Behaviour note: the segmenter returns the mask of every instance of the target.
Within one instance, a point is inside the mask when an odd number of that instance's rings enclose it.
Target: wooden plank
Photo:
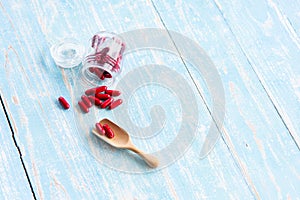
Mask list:
[[[229,24],[234,35],[244,53],[267,93],[270,99],[276,108],[285,125],[288,129],[299,149],[300,143],[300,127],[299,123],[300,117],[299,113],[300,107],[299,83],[300,75],[300,69],[298,66],[300,59],[300,42],[299,37],[282,12],[275,2],[270,0],[261,3],[260,1],[246,1],[242,4],[236,1],[226,3],[221,1],[216,1],[217,8],[223,13],[227,24]],[[295,4],[288,4],[292,8]],[[265,12],[258,12],[265,9]],[[257,45],[253,45],[254,41]],[[243,27],[250,27],[246,29]]]
[[[0,150],[1,154],[0,159],[0,164],[1,168],[0,173],[0,199],[22,199],[24,198],[29,199],[33,198],[31,191],[30,186],[26,177],[26,175],[22,165],[20,156],[18,150],[13,141],[12,134],[7,121],[7,120],[1,105],[0,116]]]
[[[27,4],[20,2],[3,2],[0,21],[4,28],[0,33],[2,39],[0,43],[4,53],[1,59],[0,87],[7,102],[7,109],[10,114],[10,121],[16,125],[19,133],[17,137],[23,153],[24,162],[28,169],[36,196],[40,199],[56,198],[115,199],[182,199],[219,198],[233,199],[237,198],[252,199],[253,196],[250,191],[225,144],[221,140],[208,159],[200,161],[198,155],[200,151],[200,146],[205,135],[197,138],[184,156],[172,165],[166,168],[150,173],[132,174],[113,170],[99,162],[92,156],[89,148],[78,134],[72,109],[67,111],[60,109],[56,101],[57,96],[63,95],[70,101],[75,94],[74,75],[78,69],[70,70],[59,70],[54,64],[49,52],[50,44],[61,37],[72,35],[86,42],[93,33],[104,29],[117,32],[146,27],[163,27],[150,2],[132,1],[125,3],[104,3],[92,1],[64,2],[49,2],[45,4],[38,1],[33,1]],[[171,93],[163,96],[164,88],[159,88],[152,90],[145,88],[146,92],[151,95],[156,93],[162,98],[158,100],[164,104],[170,126],[163,133],[167,134],[160,139],[156,138],[150,142],[135,139],[136,144],[150,153],[157,144],[167,145],[174,136],[178,127],[174,121],[173,115],[178,116],[181,108],[174,109],[174,104],[177,100],[169,101]],[[124,68],[128,72],[138,66],[152,62],[164,63],[183,75],[196,93],[195,88],[179,58],[160,52],[151,52],[139,52],[128,57],[128,62]],[[142,124],[148,124],[149,115],[143,111],[149,109],[143,94],[137,94],[133,101],[140,103],[140,107],[133,111],[132,119]],[[201,124],[199,128],[200,133],[208,131],[211,118],[198,96],[199,117]],[[102,116],[114,117],[110,112],[101,112]],[[149,96],[157,102],[157,96]]]
[[[253,11],[249,11],[248,6],[244,6],[245,1],[229,3],[222,1],[216,3],[212,1],[194,2],[171,2],[153,1],[166,27],[171,30],[177,31],[195,40],[206,50],[217,66],[223,81],[226,97],[226,117],[224,126],[222,131],[223,137],[245,178],[256,198],[268,199],[287,198],[296,198],[300,195],[297,189],[299,182],[299,150],[273,105],[269,97],[254,71],[248,57],[244,52],[249,52],[252,59],[266,61],[263,53],[275,54],[278,49],[266,48],[273,45],[273,41],[268,40],[253,44],[253,38],[257,39],[263,36],[257,27],[252,34],[242,34],[251,30],[257,24],[252,19],[252,14],[259,7],[259,11],[255,12],[259,16],[271,11],[259,6],[260,2],[251,3]],[[239,28],[238,38],[246,43],[241,50],[240,45],[231,31],[231,26]],[[259,64],[261,70],[275,70],[267,66],[278,65],[275,59],[268,59],[269,64]],[[200,87],[202,76],[190,67],[193,77],[197,80]],[[288,88],[280,99],[295,95],[295,91]],[[277,29],[270,29],[268,34],[280,37],[282,33]],[[293,125],[298,126],[299,109],[293,109],[295,119]],[[276,82],[278,72],[276,67],[275,73],[269,74],[267,78]],[[285,48],[294,50],[296,55],[298,50],[293,44],[289,43]],[[261,43],[265,47],[264,52],[254,53],[257,48],[261,48]],[[225,17],[235,15],[234,19],[230,18],[233,22],[228,24]],[[225,3],[227,12],[219,12],[219,5],[222,9]],[[273,26],[280,26],[279,22],[273,21]],[[295,77],[288,73],[286,79]],[[282,58],[287,61],[290,57],[286,55]],[[285,107],[289,111],[293,107]],[[295,72],[299,69],[292,68]],[[281,100],[280,105],[284,105]],[[280,98],[276,96],[276,100]]]
[[[277,16],[278,20],[282,24],[282,28],[287,32],[291,40],[299,46],[300,40],[299,42],[300,28],[300,22],[299,20],[300,16],[299,11],[300,1],[286,0],[288,1],[280,0],[268,0],[267,3],[270,8],[274,11],[274,16]]]

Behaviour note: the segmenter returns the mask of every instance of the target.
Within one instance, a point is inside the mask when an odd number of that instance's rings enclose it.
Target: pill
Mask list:
[[[107,90],[107,86],[99,86],[101,87],[92,88],[85,91],[85,94],[88,95],[96,94],[102,92],[106,91]]]
[[[114,137],[114,133],[110,127],[106,124],[105,125],[104,123],[103,128],[105,130],[105,134],[109,139],[110,137],[110,139]]]
[[[96,93],[98,93],[103,92],[107,90],[107,86],[101,86],[96,88]]]
[[[109,99],[111,96],[108,94],[103,94],[99,93],[95,95],[96,97],[97,98],[103,100]]]
[[[66,101],[64,97],[60,96],[58,99],[58,100],[64,109],[69,109],[70,107],[69,103]]]
[[[87,96],[83,95],[81,97],[82,100],[88,108],[92,107],[92,104],[90,100]]]
[[[102,74],[100,78],[102,80],[104,80],[106,78],[104,74]]]
[[[100,52],[95,54],[94,53],[95,59],[95,60],[98,64],[102,65],[106,62],[104,60],[105,56]],[[103,73],[103,70],[99,69],[96,71],[94,69],[94,71],[98,77],[98,75],[97,73]]]
[[[94,73],[94,67],[89,67],[89,71],[92,73]]]
[[[90,112],[89,111],[88,107],[87,107],[83,101],[79,101],[78,104],[82,111],[86,113]]]
[[[105,135],[105,131],[103,127],[100,123],[96,123],[95,125],[96,129],[100,135]]]
[[[94,74],[95,74],[101,79],[103,76],[103,71],[98,68],[95,68],[94,70]]]
[[[116,90],[105,90],[105,93],[110,95],[111,96],[118,96],[122,93],[120,91]]]
[[[123,103],[122,99],[120,99],[113,101],[109,106],[109,108],[110,110],[115,108]]]
[[[92,103],[96,105],[97,106],[99,106],[103,103],[99,100],[101,99],[99,99],[94,96],[88,96],[88,97]]]
[[[112,75],[106,71],[105,71],[103,75],[104,75],[105,78],[112,78]]]
[[[109,51],[110,50],[109,47],[105,47],[105,48],[101,50],[102,55],[103,54],[107,54]]]
[[[100,108],[101,107],[102,108],[106,108],[108,106],[113,102],[113,98],[110,98],[106,100],[101,104]]]

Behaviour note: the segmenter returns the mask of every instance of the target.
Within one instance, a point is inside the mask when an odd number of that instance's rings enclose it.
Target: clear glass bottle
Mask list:
[[[122,56],[125,49],[125,44],[122,38],[117,35],[113,33],[105,32],[99,32],[92,37],[90,41],[90,45],[88,51],[88,55],[84,59],[82,63],[81,75],[83,76],[82,78],[90,84],[97,86],[101,85],[105,85],[109,86],[113,83],[115,79],[121,71],[121,66]]]

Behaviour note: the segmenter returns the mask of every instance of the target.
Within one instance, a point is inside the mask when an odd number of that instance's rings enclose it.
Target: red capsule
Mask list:
[[[106,108],[108,106],[113,102],[113,98],[110,98],[106,100],[101,104],[100,108],[101,107],[102,108]]]
[[[122,99],[120,99],[113,101],[109,106],[109,108],[110,110],[115,108],[123,103]]]
[[[101,53],[105,55],[109,52],[110,48],[109,50],[109,47],[105,47],[105,48],[101,50]],[[105,41],[105,37],[104,39],[103,43]]]
[[[90,100],[87,96],[83,95],[81,97],[82,100],[88,108],[92,107],[92,104]]]
[[[85,91],[86,96],[87,95],[91,95],[106,91],[107,90],[107,86],[99,86],[101,87],[92,88]]]
[[[110,137],[110,139],[114,137],[114,133],[110,127],[106,124],[105,125],[104,123],[103,128],[105,130],[105,134],[109,139]]]
[[[104,74],[102,74],[100,78],[102,80],[104,80],[106,78]]]
[[[112,75],[106,71],[105,71],[103,75],[104,75],[105,78],[112,78]]]
[[[89,67],[89,71],[92,73],[94,73],[94,67]]]
[[[99,99],[94,96],[88,96],[88,97],[92,103],[93,103],[97,106],[99,106],[103,103],[99,100],[101,99]]]
[[[95,95],[96,97],[97,98],[103,100],[109,99],[111,96],[107,94],[103,94],[99,93]]]
[[[88,107],[87,107],[83,101],[79,101],[78,104],[82,111],[86,113],[90,112],[89,111]]]
[[[64,97],[60,96],[58,99],[58,100],[63,107],[65,109],[69,109],[70,107],[69,103],[66,101]]]
[[[95,68],[94,70],[94,74],[96,74],[102,81],[104,79],[101,79],[103,76],[103,71],[98,68]]]
[[[96,123],[95,125],[96,129],[100,135],[105,135],[105,131],[103,127],[100,123]]]
[[[116,90],[106,90],[105,93],[110,95],[111,96],[118,96],[122,93],[120,91]]]

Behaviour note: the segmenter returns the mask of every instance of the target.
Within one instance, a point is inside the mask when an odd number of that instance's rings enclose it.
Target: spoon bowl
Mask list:
[[[104,135],[99,134],[97,130],[95,129],[92,130],[92,133],[107,143],[116,148],[125,149],[131,150],[132,151],[139,155],[151,168],[155,168],[157,167],[159,163],[157,158],[151,155],[145,153],[135,147],[131,141],[129,134],[122,128],[120,127],[116,124],[108,119],[102,119],[99,123],[102,125],[106,124],[111,128],[114,133],[114,137],[110,139]]]

